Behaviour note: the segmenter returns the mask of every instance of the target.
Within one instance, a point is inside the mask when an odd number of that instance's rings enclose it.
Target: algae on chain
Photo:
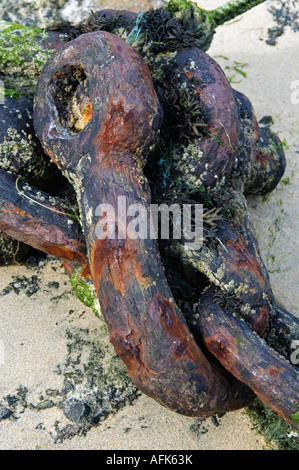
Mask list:
[[[5,97],[13,99],[23,98],[21,97],[28,98],[33,102],[36,85],[36,78],[31,78],[19,76],[16,76],[5,74],[0,73],[1,79],[4,85],[4,93]],[[0,68],[1,66],[1,54],[0,56]]]
[[[21,93],[19,91],[11,89],[5,88],[4,89],[4,97],[6,97],[12,99],[19,99],[21,97]]]
[[[250,10],[256,6],[260,4],[265,2],[265,0],[232,0],[221,6],[216,9],[209,12],[213,18],[217,26],[219,26],[225,23]]]
[[[199,7],[197,3],[189,0],[169,0],[167,7],[167,10],[176,14],[177,15],[181,13],[179,12],[186,11],[190,11],[193,9],[195,15],[202,19],[207,16],[208,16],[212,24],[214,22],[213,17],[213,16],[210,11],[204,10],[203,8]]]
[[[95,287],[92,281],[88,281],[81,276],[81,267],[76,268],[70,277],[70,282],[73,289],[78,298],[82,303],[88,307],[92,308],[92,309],[96,316],[102,317],[102,315]]]
[[[179,13],[182,11],[191,10],[193,9],[195,14],[202,18],[207,17],[209,22],[215,27],[221,25],[226,22],[231,20],[245,12],[262,3],[266,0],[232,0],[214,10],[205,10],[199,7],[197,3],[189,0],[170,0],[167,6],[167,10],[175,13]]]
[[[215,31],[213,22],[204,10],[199,9],[199,14],[193,7],[183,9],[176,12],[161,8],[148,10],[150,11],[141,12],[138,16],[134,27],[125,39],[129,44],[140,52],[142,56],[149,55],[155,55],[160,52],[165,52],[176,51],[183,48],[195,46],[205,51],[209,48]]]
[[[23,83],[27,93],[32,95],[34,93],[37,80],[43,67],[47,61],[56,50],[51,48],[46,44],[49,39],[49,33],[46,31],[37,27],[29,27],[0,20],[0,72],[4,77],[4,82],[7,82],[6,77],[21,77]],[[9,84],[5,83],[5,87],[16,89]],[[16,90],[22,93],[23,84]]]
[[[37,76],[40,72],[43,66],[50,56],[52,54],[43,47],[42,42],[48,39],[48,34],[45,30],[35,27],[27,27],[22,25],[6,22],[2,20],[0,22],[0,71],[6,74],[26,76],[32,78]]]

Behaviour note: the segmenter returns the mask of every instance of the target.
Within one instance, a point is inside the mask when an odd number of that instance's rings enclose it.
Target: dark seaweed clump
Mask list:
[[[236,297],[234,293],[230,292],[224,292],[219,289],[218,288],[214,295],[214,298],[216,302],[220,307],[225,309],[234,314],[241,314],[241,309],[242,305],[241,304]]]
[[[161,105],[163,109],[163,120],[161,130],[163,138],[174,143],[178,142],[186,146],[195,138],[203,137],[206,125],[205,118],[201,103],[199,91],[201,84],[198,80],[192,77],[185,82],[182,82],[175,73],[176,67],[172,65],[172,60],[160,66],[163,78],[154,81],[155,88]]]
[[[158,89],[157,91],[164,113],[164,133],[167,133],[171,137],[174,142],[178,141],[187,146],[191,138],[202,136],[202,130],[205,126],[205,124],[202,120],[202,113],[200,100],[195,91],[184,89],[179,91],[175,86],[171,86],[167,89]]]
[[[210,46],[214,33],[214,29],[210,21],[205,18],[200,19],[195,15],[194,8],[184,11],[180,17],[175,17],[173,13],[168,11],[163,7],[158,9],[151,9],[143,14],[140,23],[140,33],[144,34],[146,38],[146,42],[150,43],[150,51],[155,53],[163,51],[175,51],[183,48],[187,48],[195,46],[205,51]]]
[[[267,44],[272,45],[276,45],[277,39],[279,37],[284,33],[286,27],[290,27],[292,31],[297,32],[299,31],[299,15],[298,4],[297,0],[285,0],[280,2],[276,2],[272,5],[269,6],[269,10],[277,24],[278,25],[268,29],[268,38],[266,41]]]
[[[263,435],[267,443],[272,444],[276,444],[279,450],[299,450],[299,436],[297,431],[288,423],[284,420],[276,413],[259,400],[257,398],[246,410],[257,431],[262,435]]]
[[[48,29],[58,31],[66,35],[68,40],[74,39],[80,35],[85,33],[97,31],[106,31],[115,34],[122,29],[129,35],[138,20],[137,37],[143,33],[150,52],[174,51],[195,46],[205,51],[208,49],[212,41],[214,33],[214,27],[208,17],[202,14],[200,18],[195,13],[193,8],[183,12],[179,18],[174,16],[173,12],[169,12],[164,8],[152,9],[138,15],[130,12],[105,10],[96,12],[92,11],[88,17],[78,24],[75,25],[69,22],[62,22]]]
[[[103,10],[96,12],[91,11],[90,15],[80,23],[74,24],[68,21],[59,23],[48,29],[58,31],[66,35],[68,40],[72,40],[85,33],[100,31],[104,31],[115,34],[121,27],[129,33],[134,27],[136,17],[133,15],[125,16],[125,11],[118,11],[112,12]]]

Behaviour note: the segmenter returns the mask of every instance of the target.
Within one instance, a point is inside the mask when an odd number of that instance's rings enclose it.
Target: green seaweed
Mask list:
[[[81,276],[81,267],[78,267],[70,277],[70,282],[73,289],[78,298],[85,306],[90,307],[97,316],[101,316],[101,313],[97,295],[96,292],[95,287],[93,283],[88,281]]]
[[[221,55],[217,57],[221,58],[226,61],[226,65],[224,67],[224,71],[227,77],[228,81],[232,84],[241,83],[241,82],[243,78],[247,78],[247,74],[244,70],[244,69],[248,64],[244,62],[234,61],[230,60],[227,56]]]
[[[173,12],[179,12],[183,10],[189,10],[194,9],[194,12],[200,17],[207,16],[209,20],[215,27],[220,25],[235,18],[243,13],[264,2],[266,0],[233,0],[228,2],[224,5],[214,10],[207,11],[201,8],[194,2],[187,0],[170,0],[167,7],[167,10]]]
[[[245,409],[257,432],[263,436],[268,444],[274,444],[281,450],[299,450],[299,433],[293,426],[285,421],[275,412],[260,401],[257,398],[250,406]],[[294,420],[294,414],[292,418],[294,422],[299,422],[299,412],[296,412]]]
[[[14,77],[21,77],[25,82],[26,88],[30,88],[29,94],[34,92],[35,86],[40,73],[43,67],[54,51],[46,45],[49,40],[49,33],[42,29],[35,27],[29,27],[0,20],[0,71],[5,77],[9,76]]]
[[[18,99],[22,96],[20,92],[15,90],[4,88],[4,96],[11,99]]]

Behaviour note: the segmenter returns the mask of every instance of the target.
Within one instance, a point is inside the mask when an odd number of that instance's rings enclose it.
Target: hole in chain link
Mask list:
[[[78,134],[87,126],[92,116],[93,108],[88,93],[88,80],[82,66],[69,65],[54,73],[50,86],[50,93],[58,116],[59,124],[66,129],[72,134]]]

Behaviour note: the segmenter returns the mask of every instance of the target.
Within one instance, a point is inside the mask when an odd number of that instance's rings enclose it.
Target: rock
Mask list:
[[[55,22],[61,21],[60,9],[64,6],[67,0],[57,0],[59,1],[47,0],[41,2],[37,0],[28,1],[24,0],[7,0],[0,5],[0,19],[29,26],[47,27]]]
[[[3,406],[0,406],[0,421],[8,418],[13,415],[13,412],[9,409]]]
[[[17,396],[13,395],[8,395],[5,399],[7,402],[9,406],[15,405],[19,400]]]
[[[36,409],[38,410],[42,410],[50,408],[54,406],[54,402],[51,400],[45,400],[41,401],[37,406],[36,404]]]
[[[70,399],[64,403],[64,413],[67,418],[71,421],[77,423],[81,421],[86,417],[87,417],[90,411],[90,407],[85,403],[76,399]]]

